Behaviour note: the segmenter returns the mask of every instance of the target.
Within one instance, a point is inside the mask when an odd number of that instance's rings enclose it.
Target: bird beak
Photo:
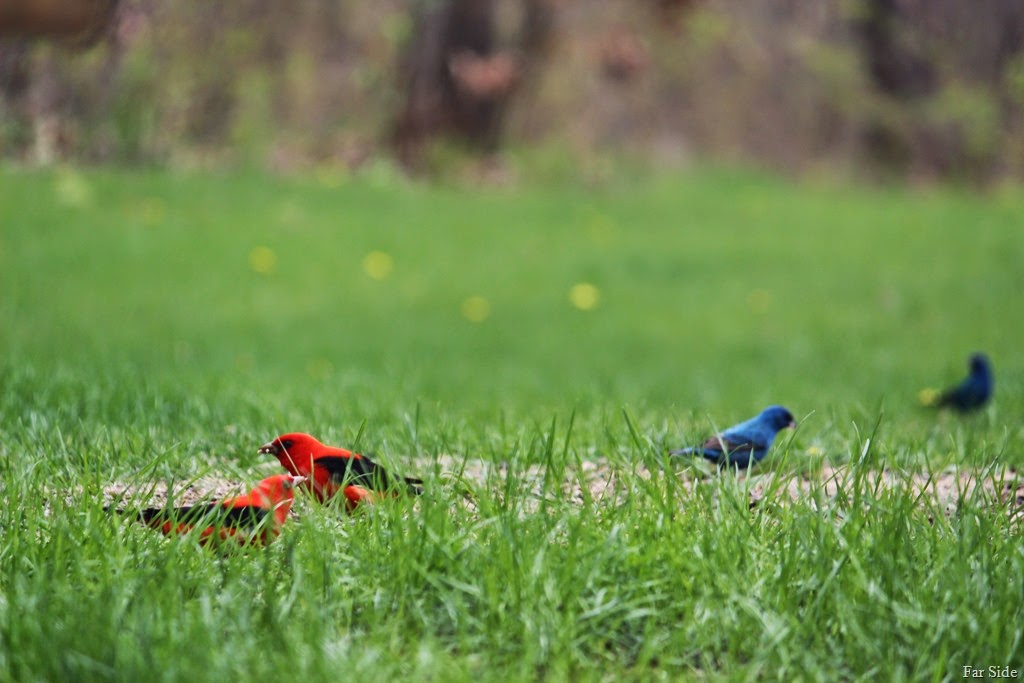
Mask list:
[[[787,428],[791,429],[795,429],[797,426],[797,422],[794,420],[787,425]]]
[[[307,480],[307,477],[299,475],[293,475],[291,478],[292,483],[295,485],[301,484]]]
[[[280,455],[280,448],[274,442],[270,442],[260,447],[257,452],[260,454],[270,454],[276,456]]]

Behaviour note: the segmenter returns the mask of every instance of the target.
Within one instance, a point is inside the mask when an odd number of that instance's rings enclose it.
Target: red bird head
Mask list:
[[[309,476],[312,471],[312,462],[315,456],[324,450],[325,446],[314,437],[304,433],[289,433],[278,437],[272,441],[260,447],[257,453],[274,455],[285,469],[293,475]]]

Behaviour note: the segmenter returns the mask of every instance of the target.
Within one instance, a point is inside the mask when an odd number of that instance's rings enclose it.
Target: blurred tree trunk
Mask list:
[[[113,43],[114,32],[108,29],[114,24],[119,4],[117,0],[0,0],[0,109],[8,119],[14,122],[13,129],[24,128],[16,137],[16,146],[31,150],[32,157],[40,164],[49,164],[59,159],[71,144],[67,119],[74,116],[62,111],[71,99],[53,55],[33,53],[32,45],[38,39],[52,39],[74,52],[91,48],[104,38]],[[106,87],[97,90],[109,92],[120,58],[120,52],[106,59],[98,70]]]
[[[935,68],[921,53],[919,26],[915,26],[902,10],[898,0],[864,0],[858,24],[861,46],[867,74],[874,88],[886,98],[903,102],[927,98],[939,87]],[[874,163],[884,167],[906,172],[920,153],[914,138],[917,133],[913,125],[909,131],[899,123],[878,118],[868,122],[864,132],[864,148]]]
[[[1002,156],[994,142],[984,140],[988,133],[971,129],[1001,124],[1013,130],[1014,107],[1012,97],[1007,95],[1007,72],[1024,49],[1024,2],[1020,0],[928,0],[863,0],[855,24],[867,73],[877,93],[899,105],[900,115],[876,116],[865,128],[865,148],[877,164],[902,172],[922,172],[935,176],[955,175],[983,180]],[[948,97],[951,87],[960,87],[957,106],[952,106]]]
[[[552,22],[551,0],[520,0],[521,21],[512,44],[499,44],[495,0],[421,0],[415,3],[412,37],[406,49],[400,75],[403,82],[404,100],[393,128],[393,141],[400,159],[408,166],[417,166],[424,142],[436,136],[449,135],[482,152],[492,152],[499,148],[504,117],[511,96],[519,87],[528,73],[533,71],[545,49]]]
[[[889,96],[902,99],[926,95],[934,91],[937,84],[936,72],[933,66],[913,43],[915,28],[901,10],[897,0],[867,0],[863,6],[863,16],[860,28],[868,71],[874,85],[882,92]]]

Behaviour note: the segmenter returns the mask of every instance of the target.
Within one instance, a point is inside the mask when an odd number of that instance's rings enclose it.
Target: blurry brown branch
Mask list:
[[[86,41],[98,35],[107,26],[117,7],[118,0],[0,0],[0,35],[18,37],[61,37]]]

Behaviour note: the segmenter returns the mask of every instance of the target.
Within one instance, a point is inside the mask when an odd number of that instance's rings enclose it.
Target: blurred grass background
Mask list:
[[[663,421],[690,418],[740,419],[771,403],[784,403],[800,416],[816,412],[801,434],[810,441],[853,406],[874,416],[880,410],[925,431],[933,416],[915,406],[918,389],[947,385],[964,374],[967,353],[981,349],[992,355],[997,375],[996,415],[1015,435],[1021,370],[1015,299],[1024,282],[1018,224],[1023,198],[1013,190],[981,196],[953,191],[893,191],[792,185],[758,173],[722,170],[653,177],[602,191],[570,186],[473,191],[390,181],[306,176],[284,179],[248,174],[209,175],[108,171],[85,173],[68,168],[30,173],[5,171],[0,191],[6,366],[103,384],[103,377],[173,387],[201,398],[208,392],[290,416],[260,425],[254,442],[285,430],[353,429],[364,420],[387,425],[419,410],[494,423],[500,414],[539,420],[575,409],[598,417],[627,407]],[[223,405],[226,422],[237,406]]]

